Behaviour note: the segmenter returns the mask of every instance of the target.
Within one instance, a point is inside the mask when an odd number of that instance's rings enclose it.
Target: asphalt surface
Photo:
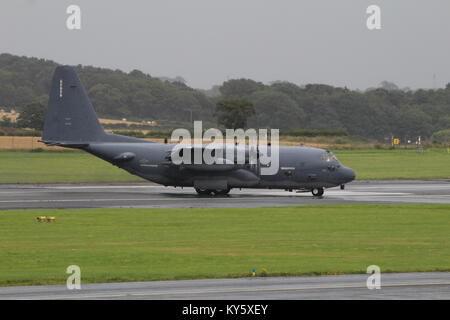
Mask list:
[[[319,204],[337,204],[370,203],[374,204],[385,203],[450,203],[450,180],[435,180],[433,181],[357,181],[349,184],[344,191],[338,188],[326,189],[323,197],[314,197],[309,193],[288,192],[280,190],[268,190],[252,189],[232,190],[230,195],[214,197],[204,196],[198,196],[192,188],[182,188],[165,187],[149,183],[126,184],[120,185],[93,184],[59,185],[0,185],[0,209],[65,208],[201,208],[236,207],[240,208],[274,206],[289,206]]]
[[[12,287],[0,288],[0,299],[35,299],[39,300],[54,299],[99,299],[103,300],[120,299],[149,299],[153,300],[162,299],[193,300],[200,299],[223,300],[234,299],[238,300],[291,299],[450,299],[450,272],[440,273],[391,273],[381,274],[381,288],[368,290],[366,282],[369,275],[343,275],[335,276],[255,278],[166,281],[118,283],[102,284],[81,284],[81,290],[69,290],[64,286],[44,286]]]
[[[324,197],[314,197],[309,193],[299,193],[274,190],[262,190],[254,189],[232,190],[229,196],[213,197],[198,197],[192,188],[166,188],[151,183],[123,184],[25,185],[0,185],[0,209],[67,208],[143,208],[240,207],[286,206],[318,204],[385,203],[450,203],[450,180],[435,180],[433,181],[357,181],[347,185],[346,190],[326,189]],[[416,273],[382,274],[382,288],[370,290],[365,286],[368,275],[344,275],[336,276],[227,279],[205,280],[165,281],[82,285],[82,290],[69,290],[64,286],[40,286],[0,288],[0,299],[219,299],[407,299],[450,299],[450,272],[440,273]]]

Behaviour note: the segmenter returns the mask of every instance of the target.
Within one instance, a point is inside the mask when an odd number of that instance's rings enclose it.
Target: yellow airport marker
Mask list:
[[[56,217],[52,216],[40,216],[36,217],[36,218],[39,223],[48,222],[54,222],[56,221]]]

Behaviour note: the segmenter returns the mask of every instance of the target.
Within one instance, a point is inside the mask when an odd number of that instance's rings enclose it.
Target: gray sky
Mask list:
[[[184,77],[192,87],[207,88],[231,78],[249,78],[266,83],[276,80],[287,80],[298,84],[321,83],[363,89],[377,85],[384,80],[393,81],[402,87],[421,88],[433,88],[433,74],[436,74],[436,87],[442,87],[450,81],[450,0],[194,0],[0,0],[0,52],[50,59],[66,64],[94,65],[127,71],[138,69],[155,76]],[[71,4],[80,5],[82,12],[82,31],[69,31],[66,27],[66,8]],[[369,31],[366,26],[366,8],[373,3],[381,7],[382,30]]]

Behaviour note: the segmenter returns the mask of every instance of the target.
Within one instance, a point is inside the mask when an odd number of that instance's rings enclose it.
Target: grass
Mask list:
[[[450,271],[450,205],[330,205],[276,208],[239,209],[112,209],[54,210],[22,210],[0,211],[0,285],[64,284],[68,275],[64,273],[68,266],[74,264],[81,267],[82,283],[174,279],[211,278],[249,276],[251,269],[257,269],[257,275],[301,275],[320,274],[365,273],[367,266],[376,264],[385,272],[428,271]],[[56,223],[37,223],[35,217],[39,215],[52,215],[57,217]]]
[[[60,152],[0,152],[0,183],[71,183],[94,182],[128,182],[145,181],[140,178],[130,174],[104,161],[89,154],[76,151]]]
[[[16,152],[0,152],[0,183],[71,183],[94,182],[135,182],[143,180],[111,165],[91,155],[85,153],[72,151],[68,152],[28,152],[18,151]],[[336,151],[336,155],[344,165],[353,168],[357,174],[357,179],[421,179],[450,178],[450,155],[440,149],[433,149],[420,154],[412,150],[342,150]]]
[[[418,153],[414,150],[340,150],[335,152],[340,161],[346,166],[353,168],[357,175],[357,179],[423,179],[450,178],[450,155],[443,149],[436,149],[428,150],[423,153]]]

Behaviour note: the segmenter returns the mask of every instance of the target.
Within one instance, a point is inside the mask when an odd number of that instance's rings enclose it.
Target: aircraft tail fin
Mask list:
[[[99,121],[91,103],[73,67],[67,66],[58,66],[54,72],[50,94],[47,113],[44,126],[43,135],[43,142],[52,145],[82,146],[94,141],[99,141],[106,135]]]

